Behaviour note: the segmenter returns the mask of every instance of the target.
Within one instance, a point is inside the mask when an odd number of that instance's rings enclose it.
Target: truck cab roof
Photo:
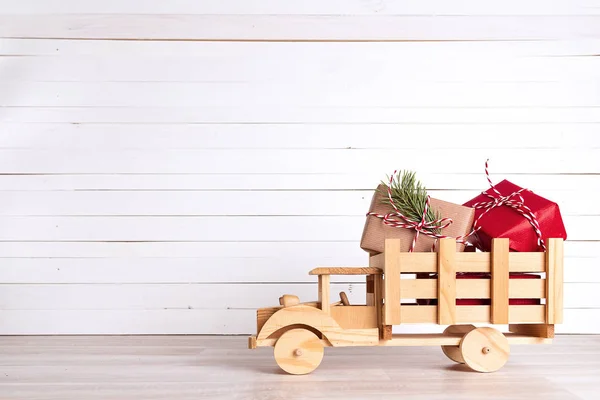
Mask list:
[[[380,275],[384,272],[380,268],[372,267],[317,267],[310,271],[308,275]]]

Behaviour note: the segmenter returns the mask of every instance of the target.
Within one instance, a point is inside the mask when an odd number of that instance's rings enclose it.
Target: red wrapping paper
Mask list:
[[[483,251],[490,251],[492,238],[510,238],[510,251],[527,252],[541,251],[537,243],[537,236],[529,221],[514,209],[505,205],[495,207],[480,219],[478,224],[482,228],[477,232],[478,241],[477,245]],[[566,239],[567,235],[558,205],[530,191],[523,191],[521,195],[526,206],[530,208],[537,218],[543,239],[552,238],[559,238]],[[506,180],[503,181],[494,186],[503,196],[508,196],[522,188]],[[481,194],[463,205],[471,208],[475,203],[491,201],[487,195]],[[475,209],[475,219],[485,212],[485,209]],[[490,187],[486,192],[495,197],[497,196]]]

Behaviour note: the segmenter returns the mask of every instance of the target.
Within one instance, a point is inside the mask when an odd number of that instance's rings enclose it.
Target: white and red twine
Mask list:
[[[493,194],[484,191],[482,194],[490,198],[490,201],[478,202],[472,205],[473,208],[485,210],[474,221],[472,230],[467,235],[461,236],[455,238],[458,243],[469,243],[467,239],[481,229],[480,221],[482,217],[496,207],[507,206],[512,208],[528,220],[536,234],[539,246],[545,251],[546,247],[538,221],[532,210],[526,205],[521,193],[530,190],[523,188],[504,197],[494,186],[491,181],[488,169],[488,160],[485,161],[485,173]],[[430,204],[430,196],[428,195],[421,219],[418,221],[412,219],[404,215],[399,211],[394,202],[392,196],[391,187],[396,171],[390,176],[390,181],[387,187],[388,197],[394,211],[386,214],[380,214],[372,212],[367,213],[367,216],[374,216],[382,219],[384,224],[397,228],[414,229],[416,232],[408,252],[413,252],[415,245],[420,234],[436,239],[433,245],[434,249],[437,239],[450,237],[433,231],[437,230],[441,230],[449,226],[454,221],[450,218],[443,218],[433,221],[427,222],[426,217]]]

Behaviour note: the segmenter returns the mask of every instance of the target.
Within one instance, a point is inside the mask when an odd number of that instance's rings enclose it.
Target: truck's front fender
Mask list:
[[[277,331],[291,325],[307,325],[321,332],[328,341],[335,347],[347,346],[374,345],[378,344],[379,338],[379,332],[377,328],[363,329],[342,329],[336,321],[328,314],[317,308],[304,305],[296,305],[298,306],[287,307],[280,310],[273,314],[266,322],[257,337],[257,342],[261,342]]]

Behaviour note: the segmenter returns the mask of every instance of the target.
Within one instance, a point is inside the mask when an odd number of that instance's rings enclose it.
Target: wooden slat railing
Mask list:
[[[383,325],[393,325],[401,323],[424,323],[453,324],[479,322],[499,324],[532,323],[554,324],[562,321],[562,310],[563,262],[562,239],[549,239],[547,253],[509,253],[508,239],[494,239],[491,253],[457,253],[454,239],[440,239],[438,253],[401,253],[399,239],[387,239],[384,253],[370,257],[370,267],[384,270],[383,284],[385,303],[383,307]],[[509,272],[546,272],[547,279],[509,280]],[[491,306],[456,306],[456,298],[491,299]],[[509,306],[509,298],[546,299],[546,305],[529,305]],[[402,299],[438,299],[438,306],[400,305]],[[491,279],[456,279],[456,272],[485,272],[491,274]],[[400,279],[401,273],[424,273],[437,273],[437,279]]]

